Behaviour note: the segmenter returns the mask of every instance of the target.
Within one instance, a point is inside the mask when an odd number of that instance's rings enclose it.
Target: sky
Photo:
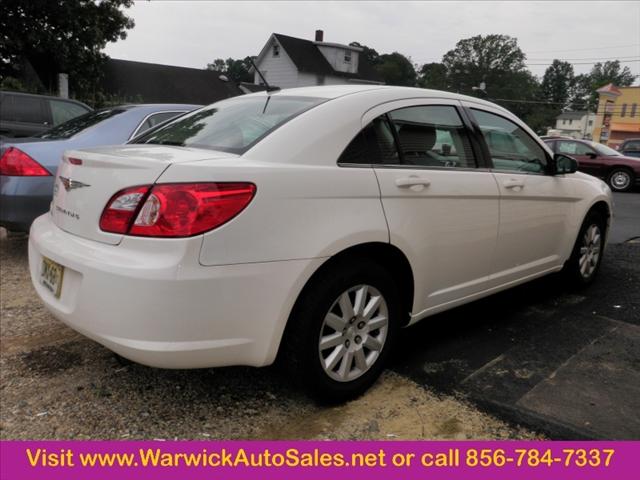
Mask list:
[[[640,2],[594,1],[520,1],[498,2],[464,1],[421,2],[381,1],[299,2],[289,1],[192,1],[146,0],[136,2],[126,13],[135,20],[136,26],[129,31],[126,39],[107,45],[105,52],[113,58],[200,68],[218,58],[241,58],[258,54],[272,32],[313,40],[315,29],[323,29],[325,41],[339,43],[359,42],[383,53],[400,52],[419,64],[437,61],[461,39],[494,33],[517,37],[520,48],[525,52],[530,70],[540,78],[554,57],[572,62],[576,73],[587,73],[595,62],[620,58],[640,82]]]

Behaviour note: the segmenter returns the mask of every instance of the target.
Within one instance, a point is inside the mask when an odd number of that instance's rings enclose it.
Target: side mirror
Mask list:
[[[563,154],[556,153],[553,158],[554,174],[564,174],[573,173],[578,170],[578,162],[573,158],[567,155]]]

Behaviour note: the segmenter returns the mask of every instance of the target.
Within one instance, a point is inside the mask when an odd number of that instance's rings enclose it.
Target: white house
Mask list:
[[[591,112],[583,111],[569,111],[561,113],[558,117],[557,116],[555,130],[560,132],[559,135],[568,136],[578,139],[591,139],[593,131],[596,114]]]
[[[361,54],[363,48],[334,43],[324,42],[324,35],[322,30],[316,30],[315,41],[307,40],[274,33],[270,37],[260,52],[255,63],[269,85],[285,88],[320,85],[345,84],[350,83],[363,84],[367,83],[380,84],[384,83],[373,67]],[[259,85],[264,83],[258,73],[253,68],[254,72],[254,84]]]

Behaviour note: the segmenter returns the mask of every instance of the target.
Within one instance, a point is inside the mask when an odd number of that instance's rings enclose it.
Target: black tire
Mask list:
[[[283,367],[291,373],[294,380],[305,389],[310,396],[321,403],[339,403],[357,397],[366,391],[379,377],[392,350],[396,340],[398,327],[402,317],[397,286],[389,272],[379,265],[368,259],[350,259],[330,266],[317,274],[303,290],[291,314],[281,345],[281,359],[284,363]],[[363,285],[373,287],[385,300],[388,320],[385,339],[382,348],[369,368],[358,377],[348,381],[336,381],[324,368],[319,342],[325,328],[325,317],[336,304],[337,299],[345,292]],[[363,340],[361,347],[357,347],[354,339],[352,347],[366,349]],[[380,335],[381,330],[371,331]],[[353,369],[357,368],[354,358]],[[348,345],[340,343],[341,348]],[[381,310],[376,310],[378,317]]]
[[[629,191],[633,188],[635,180],[634,173],[630,169],[623,167],[614,167],[609,173],[607,177],[607,183],[612,191],[619,192],[625,192]]]
[[[603,214],[595,210],[591,210],[587,215],[584,220],[573,248],[571,256],[564,266],[563,272],[572,286],[580,288],[589,285],[595,280],[601,264],[604,252],[604,244],[607,224]],[[581,262],[583,254],[582,248],[590,248],[587,243],[588,235],[593,227],[597,228],[599,235],[599,240],[598,242],[599,254],[594,264],[590,259],[588,250],[586,260],[594,269],[586,273]]]

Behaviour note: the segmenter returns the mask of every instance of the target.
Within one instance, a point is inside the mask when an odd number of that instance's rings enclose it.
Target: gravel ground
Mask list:
[[[363,397],[347,404],[329,408],[316,405],[296,390],[277,368],[229,368],[180,371],[159,370],[132,364],[122,364],[105,348],[80,336],[56,320],[45,310],[31,286],[27,263],[27,239],[23,237],[0,239],[0,438],[9,439],[394,439],[538,438],[536,434],[504,423],[453,397],[435,395],[398,374],[388,373]]]

